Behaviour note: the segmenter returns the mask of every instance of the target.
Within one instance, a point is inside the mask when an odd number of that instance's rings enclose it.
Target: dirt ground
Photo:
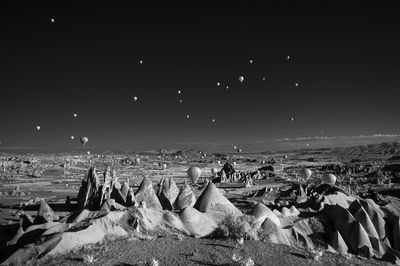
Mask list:
[[[90,265],[150,265],[153,259],[157,260],[160,265],[241,265],[233,259],[234,255],[246,259],[250,258],[254,261],[254,265],[388,265],[385,263],[354,256],[344,256],[327,252],[323,253],[319,260],[315,260],[309,257],[306,250],[299,248],[294,248],[284,245],[272,244],[267,242],[253,241],[247,241],[242,245],[233,240],[211,239],[197,239],[184,236],[181,240],[173,236],[167,236],[149,240],[125,239],[110,241],[79,249],[64,255],[51,258],[41,262],[47,265],[76,265],[89,264],[84,261],[84,255],[92,255],[94,259]]]

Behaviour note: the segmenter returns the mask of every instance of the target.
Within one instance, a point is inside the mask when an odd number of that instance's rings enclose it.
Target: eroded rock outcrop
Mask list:
[[[178,195],[180,192],[173,178],[171,177],[164,177],[160,180],[157,194],[160,202],[164,210],[172,210],[177,199]]]
[[[148,177],[145,177],[142,181],[142,182],[135,194],[135,198],[137,203],[140,205],[145,205],[146,208],[151,208],[157,210],[162,210],[162,206],[155,192],[153,187],[152,182]]]
[[[78,193],[78,207],[79,209],[83,209],[87,208],[88,209],[95,210],[99,208],[100,206],[102,196],[100,188],[100,181],[96,173],[96,170],[93,166],[89,171],[88,173],[82,181],[82,183],[80,189]]]
[[[185,181],[181,188],[180,192],[179,193],[175,202],[175,209],[178,210],[182,210],[189,206],[193,207],[196,202],[196,197],[191,188],[189,184]]]
[[[194,206],[194,208],[200,211],[200,212],[207,213],[218,219],[224,217],[228,215],[238,216],[242,215],[241,211],[234,206],[217,188],[214,183],[210,182],[209,183],[197,200]]]

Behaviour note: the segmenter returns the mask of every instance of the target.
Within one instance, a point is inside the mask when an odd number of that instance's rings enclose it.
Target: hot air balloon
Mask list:
[[[37,131],[38,131],[42,128],[40,126],[36,126]]]
[[[179,96],[181,93],[181,91],[179,89],[178,92]]]
[[[55,21],[52,17],[50,20],[51,23],[54,23]]]
[[[290,120],[292,123],[294,121],[294,117],[291,117]]]
[[[135,163],[138,164],[140,163],[140,158],[138,157],[135,158]]]
[[[71,136],[70,139],[73,140],[74,140],[74,136]]]
[[[296,82],[294,85],[296,86],[294,87],[298,87],[299,85],[300,84]]]
[[[290,58],[289,54],[286,58],[288,61]]]
[[[242,83],[244,81],[244,77],[242,76],[241,76],[237,79]]]
[[[215,168],[211,168],[211,172],[215,177],[217,175],[218,171],[218,169],[214,167]]]
[[[265,81],[266,79],[266,77],[263,77],[262,80]]]
[[[188,176],[195,185],[201,174],[201,169],[197,167],[193,166],[192,166],[187,170],[187,174]]]
[[[188,115],[186,115],[186,117],[188,120],[190,116]]]
[[[215,119],[212,119],[212,122],[215,123]]]
[[[307,180],[311,177],[312,173],[313,172],[309,169],[307,168],[303,168],[305,169],[301,169],[299,172],[299,175],[302,179],[306,181]]]
[[[138,99],[139,98],[135,96],[133,97],[134,101],[137,101]]]
[[[253,62],[252,58],[251,60],[250,58],[249,63],[252,64]]]
[[[217,86],[220,86],[220,82],[217,82]]]
[[[337,179],[335,175],[328,173],[330,174],[327,174],[323,175],[322,180],[323,183],[326,184],[331,184],[331,185],[335,184]]]
[[[164,171],[167,167],[167,164],[164,163],[162,166],[162,168]]]
[[[230,89],[229,88],[229,86],[226,86],[226,90]]]
[[[178,101],[181,103],[184,101],[181,99]]]
[[[140,60],[139,63],[142,64],[143,64],[143,60]]]
[[[88,138],[86,137],[82,137],[80,138],[80,142],[81,142],[84,147],[88,141]]]
[[[73,117],[76,118],[77,116],[76,112],[75,114],[74,112]]]

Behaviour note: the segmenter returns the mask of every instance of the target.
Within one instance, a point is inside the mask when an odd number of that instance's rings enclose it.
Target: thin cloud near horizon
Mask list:
[[[290,138],[286,138],[267,140],[257,140],[253,142],[239,142],[236,144],[262,143],[275,142],[289,142],[294,141],[317,140],[323,140],[344,139],[357,139],[380,138],[395,138],[399,137],[400,139],[400,134],[374,134],[372,135],[367,135],[345,136],[322,136],[304,137]],[[174,145],[202,145],[207,146],[226,145],[230,145],[234,143],[222,142],[221,143],[215,142],[179,142]]]
[[[290,138],[276,139],[272,141],[278,142],[291,141],[295,141],[314,140],[323,140],[342,139],[356,139],[375,138],[395,138],[400,137],[400,134],[374,134],[372,135],[368,135],[348,136],[330,136],[332,137],[326,136],[322,136],[306,137]]]

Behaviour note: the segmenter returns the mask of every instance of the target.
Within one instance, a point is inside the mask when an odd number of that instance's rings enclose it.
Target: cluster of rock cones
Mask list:
[[[27,215],[22,215],[20,227],[16,235],[8,241],[0,261],[4,264],[26,261],[30,259],[66,252],[77,247],[102,241],[106,235],[125,236],[133,232],[137,233],[170,232],[196,237],[210,236],[218,227],[220,222],[227,217],[235,218],[246,216],[238,208],[234,206],[212,182],[208,183],[197,200],[189,184],[185,182],[180,189],[172,178],[162,178],[156,192],[150,179],[145,177],[135,193],[127,182],[120,183],[111,169],[107,169],[104,174],[102,183],[93,167],[83,180],[79,191],[76,211],[60,219],[46,203],[42,202],[35,220]],[[353,198],[336,191],[336,193],[323,195],[319,211],[312,212],[293,205],[274,210],[259,202],[248,215],[255,221],[254,228],[272,242],[290,245],[301,243],[308,248],[323,247],[333,252],[356,254],[397,263],[400,257],[400,223],[399,216],[386,213],[374,201]],[[323,230],[316,232],[314,226],[316,220],[323,220]],[[308,212],[307,219],[303,214]]]
[[[130,187],[128,182],[120,183],[112,170],[108,169],[104,172],[104,182],[102,186],[94,168],[92,168],[82,182],[78,195],[78,202],[77,204],[79,209],[98,210],[122,210],[126,207],[139,206],[144,206],[151,209],[160,210],[181,210],[188,206],[194,206],[196,198],[189,185],[185,182],[180,190],[172,177],[163,177],[159,183],[157,192],[154,190],[152,181],[147,177],[144,178],[136,192]]]

